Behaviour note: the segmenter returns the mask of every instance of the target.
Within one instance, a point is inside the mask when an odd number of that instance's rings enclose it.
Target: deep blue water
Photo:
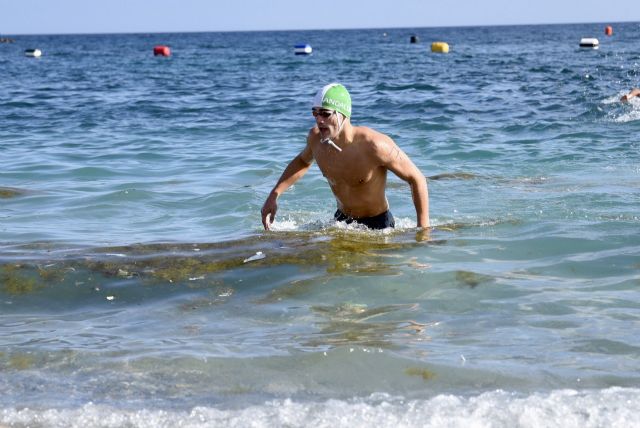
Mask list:
[[[22,36],[0,46],[0,362],[0,426],[372,426],[556,426],[629,426],[640,423],[640,341],[636,333],[640,318],[640,100],[620,104],[619,97],[640,82],[640,24],[613,24],[614,36],[604,36],[604,24],[283,32]],[[354,122],[390,134],[429,179],[432,232],[417,234],[409,187],[394,176],[388,180],[388,198],[399,227],[395,231],[367,232],[331,222],[336,203],[316,166],[282,197],[274,231],[262,232],[259,209],[287,163],[304,147],[314,92],[331,81],[341,81],[352,93]],[[307,42],[315,49],[312,56],[295,56],[293,46]],[[582,37],[599,37],[599,50],[579,48]],[[430,53],[431,41],[447,41],[449,54]],[[156,44],[171,46],[170,58],[152,56]],[[42,58],[26,58],[23,51],[41,48]]]

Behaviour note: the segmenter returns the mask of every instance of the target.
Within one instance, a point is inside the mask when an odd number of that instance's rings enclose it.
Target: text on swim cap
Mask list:
[[[322,103],[324,107],[325,103],[335,107],[336,108],[340,108],[350,113],[351,111],[351,107],[342,102],[333,99],[328,97],[324,97]]]

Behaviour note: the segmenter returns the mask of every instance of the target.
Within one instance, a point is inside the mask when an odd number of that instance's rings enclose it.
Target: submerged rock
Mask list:
[[[26,191],[21,189],[6,187],[0,187],[0,198],[11,198],[24,195]]]

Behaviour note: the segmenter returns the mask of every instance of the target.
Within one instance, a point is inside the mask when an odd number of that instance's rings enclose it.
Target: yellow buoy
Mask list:
[[[449,51],[449,45],[445,42],[433,42],[431,45],[431,51],[437,53],[448,53]]]

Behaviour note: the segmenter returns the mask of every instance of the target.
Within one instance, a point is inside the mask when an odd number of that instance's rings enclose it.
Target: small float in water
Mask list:
[[[299,44],[294,46],[294,51],[295,55],[311,55],[313,51],[312,47],[308,44]]]
[[[583,48],[590,48],[597,49],[599,46],[599,40],[596,38],[582,38],[580,41],[580,47]]]
[[[42,54],[41,50],[39,49],[28,49],[24,51],[25,56],[28,57],[34,57],[36,58],[41,56]]]
[[[154,56],[161,56],[168,57],[171,55],[171,51],[169,47],[164,45],[157,45],[159,46],[155,46],[153,50]]]
[[[449,51],[449,47],[448,43],[444,42],[433,42],[431,45],[431,51],[435,53],[448,53]]]

